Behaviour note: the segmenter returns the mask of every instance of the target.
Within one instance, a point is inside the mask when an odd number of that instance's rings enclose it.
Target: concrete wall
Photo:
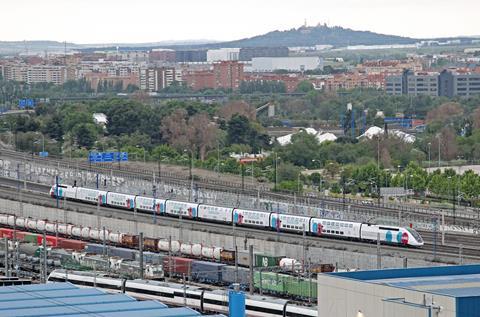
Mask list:
[[[157,224],[153,224],[153,217],[150,223],[138,221],[130,221],[71,211],[65,211],[54,208],[40,206],[3,199],[0,199],[0,212],[38,219],[45,219],[53,222],[57,221],[98,228],[105,226],[108,230],[137,234],[142,231],[146,237],[166,238],[170,236],[175,240],[180,240],[185,242],[202,243],[206,245],[222,247],[229,249],[234,249],[234,241],[231,235],[220,234],[193,230],[192,226],[185,224],[183,229],[169,225],[162,225],[162,217],[157,217]],[[310,258],[312,263],[328,263],[337,264],[341,268],[376,269],[377,257],[373,254],[376,247],[372,245],[372,250],[369,254],[342,250],[317,247],[310,247],[306,254],[306,259]],[[236,245],[240,249],[253,243],[255,251],[274,255],[290,257],[301,260],[303,256],[303,248],[301,244],[280,243],[275,240],[276,233],[272,232],[272,238],[267,241],[259,239],[246,239],[239,234],[236,238]],[[398,256],[382,256],[382,268],[398,268],[403,267],[403,258]],[[438,265],[440,264],[414,259],[408,259],[408,267]]]
[[[382,317],[386,316],[391,317],[418,317],[437,316],[433,314],[429,315],[429,308],[424,305],[424,296],[431,299],[436,305],[442,306],[442,311],[437,315],[443,317],[456,317],[456,311],[455,298],[451,297],[429,294],[419,291],[405,289],[344,278],[323,274],[318,276],[318,297],[319,317],[338,317],[361,316],[358,312],[363,313],[363,316],[374,317]]]

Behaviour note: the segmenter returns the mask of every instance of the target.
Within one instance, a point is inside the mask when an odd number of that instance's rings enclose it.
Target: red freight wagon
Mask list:
[[[168,256],[163,259],[163,268],[165,273],[169,273],[170,272],[175,275],[181,275],[185,274],[185,275],[189,276],[191,272],[191,268],[193,260],[191,259],[179,257],[171,257],[170,260]]]
[[[47,246],[55,247],[59,247],[58,246],[60,240],[65,240],[62,238],[58,238],[55,236],[51,236],[47,235],[46,238],[46,242]],[[39,235],[38,238],[38,245],[43,245],[43,235]]]
[[[57,245],[59,248],[70,249],[77,251],[82,251],[85,249],[86,243],[86,242],[81,241],[77,240],[63,239],[59,239]]]
[[[0,228],[0,233],[2,238],[14,239],[13,238],[13,231],[12,229],[4,228]]]

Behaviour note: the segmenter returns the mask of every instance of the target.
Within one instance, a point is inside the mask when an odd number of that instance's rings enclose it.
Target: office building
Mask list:
[[[440,73],[439,78],[439,92],[440,96],[445,96],[451,98],[455,96],[469,97],[475,95],[480,95],[480,73],[473,72],[466,70],[445,70]]]
[[[385,78],[385,89],[387,94],[392,95],[402,95],[403,93],[403,76],[401,75],[390,75]]]
[[[439,72],[414,72],[410,70],[405,70],[401,75],[397,74],[386,76],[385,81],[386,93],[393,95],[398,95],[401,88],[402,94],[406,95],[417,96],[421,95],[430,96],[439,96]]]

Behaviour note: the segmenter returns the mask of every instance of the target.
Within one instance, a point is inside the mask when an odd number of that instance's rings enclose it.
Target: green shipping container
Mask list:
[[[281,259],[285,257],[286,256],[274,256],[262,254],[256,254],[254,255],[255,259],[255,266],[258,267],[272,267],[279,266],[279,263]]]
[[[260,275],[260,271],[254,271],[254,287],[258,289],[261,288],[264,293],[283,294],[285,293],[284,285],[283,280],[280,275],[282,274],[267,272],[262,272]]]
[[[26,242],[28,242],[32,243],[37,244],[38,240],[37,235],[35,234],[26,234],[24,238],[25,243]]]
[[[302,298],[306,299],[310,298],[315,299],[317,298],[317,284],[315,279],[313,277],[311,280],[304,278],[285,275],[286,276],[282,276],[285,292],[290,295],[297,298]]]

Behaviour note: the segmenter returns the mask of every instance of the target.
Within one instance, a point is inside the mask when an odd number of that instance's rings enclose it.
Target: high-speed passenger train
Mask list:
[[[404,246],[421,247],[425,243],[417,231],[407,227],[387,226],[341,220],[328,219],[264,211],[252,210],[187,202],[167,199],[162,199],[130,194],[126,194],[81,187],[75,187],[63,184],[51,186],[50,195],[54,197],[118,208],[163,216],[180,217],[193,220],[230,224],[234,223],[238,226],[267,229],[280,232],[305,233],[310,235],[341,239],[348,239],[369,242],[377,241],[378,234],[382,243]]]
[[[228,313],[228,296],[226,292],[221,290],[210,290],[203,288],[188,285],[184,292],[183,285],[174,283],[170,283],[146,280],[124,280],[86,272],[80,272],[60,270],[55,270],[48,276],[48,282],[63,282],[68,281],[74,284],[85,287],[95,287],[104,289],[108,292],[124,292],[128,295],[137,298],[153,300],[158,300],[169,305],[183,306],[185,304],[202,312],[221,312]],[[247,316],[270,317],[311,317],[319,315],[316,307],[299,306],[286,300],[263,296],[248,295],[245,302]]]

